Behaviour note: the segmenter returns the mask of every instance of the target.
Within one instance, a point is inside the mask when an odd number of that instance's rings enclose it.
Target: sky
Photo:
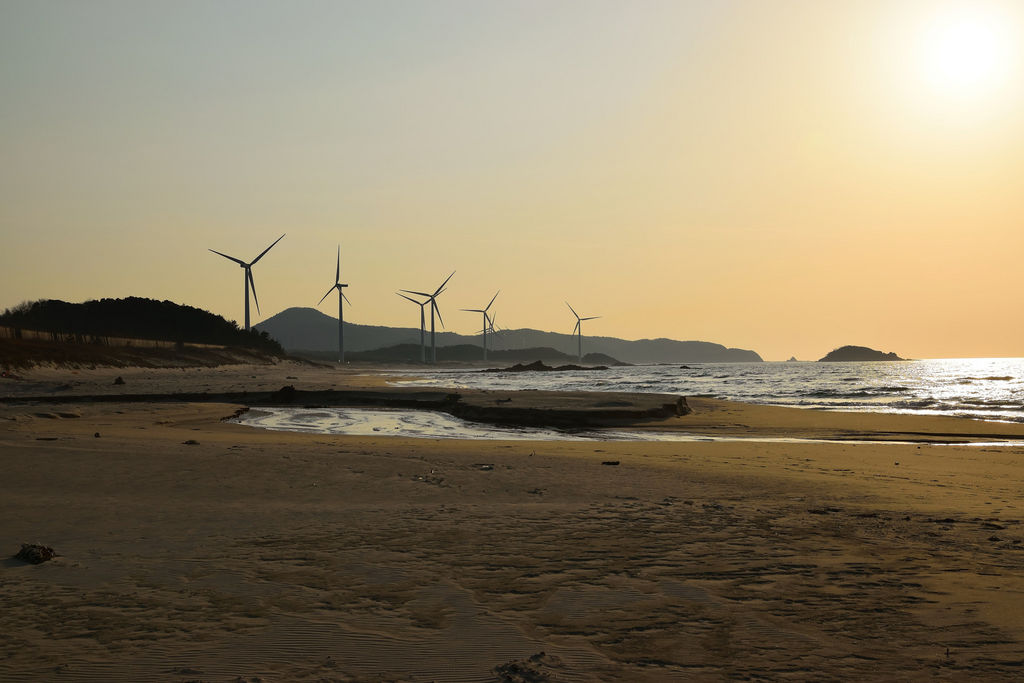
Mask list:
[[[483,307],[494,294],[498,326],[571,332],[575,321],[565,302],[590,320],[587,334],[708,341],[755,350],[768,360],[816,359],[838,346],[855,343],[916,358],[1024,356],[1024,5],[1018,1],[873,0],[381,1],[0,0],[0,310],[30,300],[139,296],[173,300],[242,321],[242,270],[208,248],[249,261],[283,233],[287,236],[253,268],[260,306],[253,323],[293,306],[314,306],[332,284],[339,244],[351,323],[415,327],[419,308],[395,295],[397,289],[432,290],[456,270],[440,302],[447,329],[467,334],[479,331],[480,316],[458,310]],[[337,316],[333,296],[320,309]]]

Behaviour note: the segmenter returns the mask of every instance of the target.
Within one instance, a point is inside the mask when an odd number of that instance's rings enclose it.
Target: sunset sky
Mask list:
[[[0,1],[0,310],[27,300],[143,296],[189,304],[242,321],[242,271],[207,248],[250,260],[284,232],[288,235],[253,269],[263,319],[291,306],[314,306],[332,283],[339,242],[352,323],[417,326],[419,310],[393,293],[399,288],[432,289],[457,270],[441,303],[448,329],[469,334],[479,329],[479,316],[457,310],[482,307],[495,294],[498,325],[570,332],[574,323],[566,299],[582,315],[603,316],[587,324],[587,334],[703,340],[755,350],[768,360],[815,359],[842,344],[861,344],[909,357],[1024,356],[1024,2],[860,0],[429,2]],[[320,310],[336,316],[332,297]]]

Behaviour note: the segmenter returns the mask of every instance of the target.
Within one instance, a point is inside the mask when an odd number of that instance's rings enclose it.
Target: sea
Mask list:
[[[406,377],[395,384],[484,389],[518,389],[665,393],[693,397],[710,397],[766,405],[788,406],[808,409],[957,416],[994,421],[1024,422],[1024,358],[998,358],[994,359],[938,359],[884,362],[794,362],[666,364],[613,367],[603,370],[552,372],[490,372],[438,369],[400,372]]]
[[[479,369],[396,369],[391,383],[400,386],[434,386],[458,389],[549,390],[662,393],[692,397],[708,397],[752,403],[809,409],[954,416],[1002,422],[1024,422],[1024,358],[998,359],[952,359],[885,362],[791,362],[634,365],[595,370],[540,372],[485,372]],[[238,422],[265,429],[333,434],[351,434],[429,438],[558,440],[563,439],[693,440],[706,441],[723,439],[676,433],[561,432],[557,430],[498,427],[467,422],[446,414],[428,411],[340,408],[259,408],[238,417]]]

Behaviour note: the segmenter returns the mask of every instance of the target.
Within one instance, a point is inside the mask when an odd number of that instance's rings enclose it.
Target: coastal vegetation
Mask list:
[[[44,333],[52,342],[85,343],[112,346],[131,345],[131,340],[163,341],[181,345],[187,343],[246,348],[277,356],[284,356],[283,348],[265,332],[246,331],[222,317],[201,309],[172,302],[136,297],[121,299],[108,298],[77,303],[71,303],[59,300],[41,300],[26,302],[5,311],[0,317],[0,325],[9,328],[9,336],[17,339],[40,336],[32,333]]]

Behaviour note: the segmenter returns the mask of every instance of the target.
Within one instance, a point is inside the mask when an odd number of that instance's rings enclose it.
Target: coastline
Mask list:
[[[854,434],[862,441],[902,435],[907,444],[831,443],[485,442],[271,432],[223,422],[239,404],[131,401],[0,403],[3,543],[9,557],[24,541],[52,545],[60,557],[39,566],[4,561],[0,629],[9,636],[0,663],[0,679],[150,680],[492,680],[508,664],[563,680],[718,680],[745,676],[773,678],[1011,680],[1019,676],[1024,580],[1020,498],[1024,446],[971,447],[917,443],[914,439],[983,439],[999,431],[1021,437],[1024,426],[945,418],[810,411],[689,398],[690,415],[637,422],[636,428],[795,435]],[[382,376],[281,366],[208,371],[43,371],[16,382],[22,396],[77,382],[52,394],[274,391],[287,384],[313,391],[386,390]]]

